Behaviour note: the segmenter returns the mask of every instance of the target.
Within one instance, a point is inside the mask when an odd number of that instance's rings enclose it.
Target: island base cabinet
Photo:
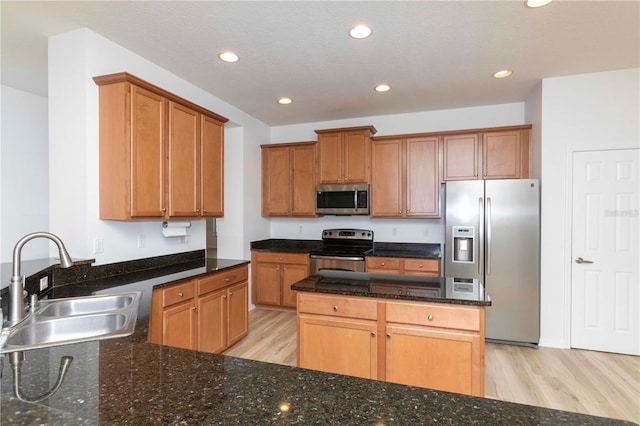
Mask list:
[[[389,326],[386,329],[386,381],[408,385],[425,387],[434,389],[480,396],[484,396],[483,387],[484,377],[479,375],[478,366],[473,361],[480,358],[480,343],[477,335],[451,331],[435,331],[428,328]]]
[[[328,317],[301,314],[298,318],[298,366],[304,368],[371,379],[377,378],[377,355],[376,322],[346,318]]]
[[[248,334],[248,315],[247,311],[248,301],[248,288],[246,282],[219,291],[213,292],[199,298],[197,310],[198,314],[198,323],[205,325],[198,328],[198,343],[197,350],[206,352],[220,353],[239,341]]]

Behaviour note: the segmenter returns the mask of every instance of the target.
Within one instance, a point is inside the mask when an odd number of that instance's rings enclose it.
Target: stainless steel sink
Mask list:
[[[82,315],[119,310],[131,305],[135,299],[134,294],[115,294],[117,295],[93,296],[81,298],[74,298],[50,300],[41,301],[39,310],[37,315],[41,317],[58,317]]]
[[[26,350],[96,340],[128,336],[133,333],[136,321],[140,296],[140,292],[131,292],[111,295],[82,297],[42,301],[36,311],[30,314],[21,322],[14,326],[2,330],[0,338],[0,353]]]

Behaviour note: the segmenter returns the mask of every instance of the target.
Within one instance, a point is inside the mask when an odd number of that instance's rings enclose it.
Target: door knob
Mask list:
[[[581,264],[590,264],[595,263],[592,261],[583,259],[582,257],[578,257],[575,261],[576,263]]]

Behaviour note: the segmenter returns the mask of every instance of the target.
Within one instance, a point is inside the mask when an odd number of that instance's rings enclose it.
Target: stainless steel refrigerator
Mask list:
[[[486,339],[518,344],[537,345],[539,341],[540,283],[540,250],[539,181],[534,179],[510,179],[501,180],[447,181],[445,192],[445,275],[460,281],[475,279],[481,280],[492,301],[492,305],[486,309]]]

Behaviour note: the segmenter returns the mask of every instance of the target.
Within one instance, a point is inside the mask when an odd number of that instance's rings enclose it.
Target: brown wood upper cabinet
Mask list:
[[[314,131],[318,134],[318,184],[349,183],[369,183],[370,163],[371,136],[376,133],[375,127],[371,126],[321,130]]]
[[[268,217],[283,216],[302,216],[311,217],[315,216],[315,170],[316,142],[301,142],[301,143],[262,145],[262,216]]]
[[[227,119],[127,73],[117,73],[93,78],[99,88],[100,147],[99,151],[100,173],[100,219],[127,220],[142,218],[199,217],[219,217],[223,215],[223,128]]]
[[[373,143],[372,153],[371,206],[371,217],[402,217],[417,218],[440,217],[440,185],[438,139],[435,135],[430,137],[418,137],[390,139],[376,139]]]
[[[510,129],[463,134],[447,134],[443,136],[443,180],[499,179],[512,178],[529,178],[529,129],[516,128]]]

